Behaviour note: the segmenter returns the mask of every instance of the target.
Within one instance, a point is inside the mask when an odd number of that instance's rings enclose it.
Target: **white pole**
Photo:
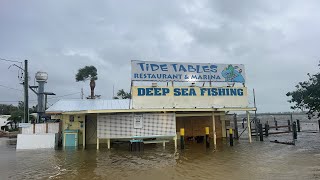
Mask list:
[[[107,139],[108,150],[109,148],[110,150],[110,139]]]
[[[252,142],[251,133],[251,126],[250,119],[250,115],[249,111],[245,112],[247,113],[247,124],[248,132],[249,142],[251,143]]]
[[[174,140],[175,150],[176,152],[177,150],[177,135],[172,139]]]
[[[86,127],[85,120],[84,118],[83,125],[83,149],[85,149],[86,141]]]
[[[213,134],[214,146],[215,148],[217,143],[216,140],[216,130],[215,119],[214,112],[212,112],[213,127]]]
[[[99,150],[99,138],[97,138],[97,150]]]

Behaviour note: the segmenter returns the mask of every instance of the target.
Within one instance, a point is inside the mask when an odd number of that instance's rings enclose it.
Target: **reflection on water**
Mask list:
[[[275,138],[286,140],[292,137],[291,135],[275,137],[271,137],[263,142],[254,142],[250,145],[245,139],[235,143],[235,147],[229,147],[226,142],[219,142],[217,150],[208,149],[202,144],[188,143],[184,152],[178,151],[176,154],[173,148],[173,144],[168,144],[165,150],[161,144],[145,146],[145,151],[141,153],[134,153],[128,152],[128,146],[119,144],[113,145],[113,149],[109,151],[103,145],[98,152],[94,146],[90,146],[85,150],[80,149],[54,150],[16,151],[14,143],[10,139],[0,138],[0,179],[140,179],[150,179],[154,180],[161,179],[240,179],[320,179],[320,142],[319,144],[320,133],[313,133],[303,132],[299,134],[296,146],[292,146],[272,143],[268,141]]]

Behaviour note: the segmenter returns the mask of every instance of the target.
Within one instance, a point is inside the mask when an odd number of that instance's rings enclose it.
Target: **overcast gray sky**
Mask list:
[[[291,91],[298,82],[307,79],[307,72],[314,73],[318,72],[320,33],[320,1],[312,1],[202,1],[198,0],[190,1],[156,0],[124,1],[82,1],[78,0],[56,1],[27,0],[29,1],[0,0],[0,58],[23,61],[28,58],[32,80],[35,73],[40,70],[48,72],[49,78],[46,89],[55,92],[58,97],[49,101],[50,105],[63,96],[62,98],[80,98],[80,90],[83,86],[86,95],[90,94],[88,83],[75,83],[75,75],[78,69],[86,65],[93,65],[97,67],[99,78],[97,82],[96,94],[101,94],[103,98],[108,99],[112,98],[112,87],[129,90],[130,84],[130,59],[154,61],[200,62],[223,63],[237,63],[246,65],[247,87],[251,89],[255,88],[259,112],[289,111],[290,105],[287,101],[286,92]],[[7,69],[11,63],[0,61],[0,85],[22,90],[18,77],[18,70],[14,68]],[[0,103],[15,103],[23,98],[22,92],[0,86]],[[36,97],[30,92],[31,104],[35,104]],[[78,93],[70,96],[63,95]]]

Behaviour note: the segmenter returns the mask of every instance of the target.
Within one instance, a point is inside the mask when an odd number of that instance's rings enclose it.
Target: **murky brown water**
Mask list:
[[[186,148],[183,152],[179,151],[175,153],[172,144],[168,144],[165,150],[161,145],[147,145],[143,153],[134,153],[128,152],[126,145],[113,145],[113,149],[109,151],[103,146],[98,152],[93,145],[85,150],[50,150],[16,151],[14,146],[15,141],[0,137],[0,179],[115,179],[119,180],[124,179],[150,179],[154,180],[161,179],[225,179],[297,179],[301,180],[308,179],[320,179],[320,133],[315,133],[303,132],[298,134],[298,139],[296,146],[292,146],[272,143],[268,140],[278,139],[279,140],[290,140],[291,134],[284,136],[273,136],[263,142],[254,142],[250,144],[244,138],[236,143],[234,147],[229,147],[226,142],[221,142],[216,150],[211,149],[207,150],[203,144],[187,144]]]

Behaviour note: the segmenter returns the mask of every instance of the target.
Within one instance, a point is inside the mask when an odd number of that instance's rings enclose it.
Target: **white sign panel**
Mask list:
[[[134,109],[155,108],[210,108],[233,107],[248,107],[248,99],[247,88],[243,87],[132,87],[132,106]]]
[[[186,63],[164,62],[155,62],[141,61],[133,60],[131,63],[132,72],[131,77],[133,81],[167,81],[190,82],[222,82],[241,83],[245,83],[245,70],[244,65],[240,64],[225,64],[203,63]]]
[[[31,127],[31,124],[29,123],[19,123],[18,126],[20,128],[26,128]]]
[[[134,119],[133,117],[134,123],[134,127],[135,129],[139,129],[143,128],[143,115],[134,115]]]

